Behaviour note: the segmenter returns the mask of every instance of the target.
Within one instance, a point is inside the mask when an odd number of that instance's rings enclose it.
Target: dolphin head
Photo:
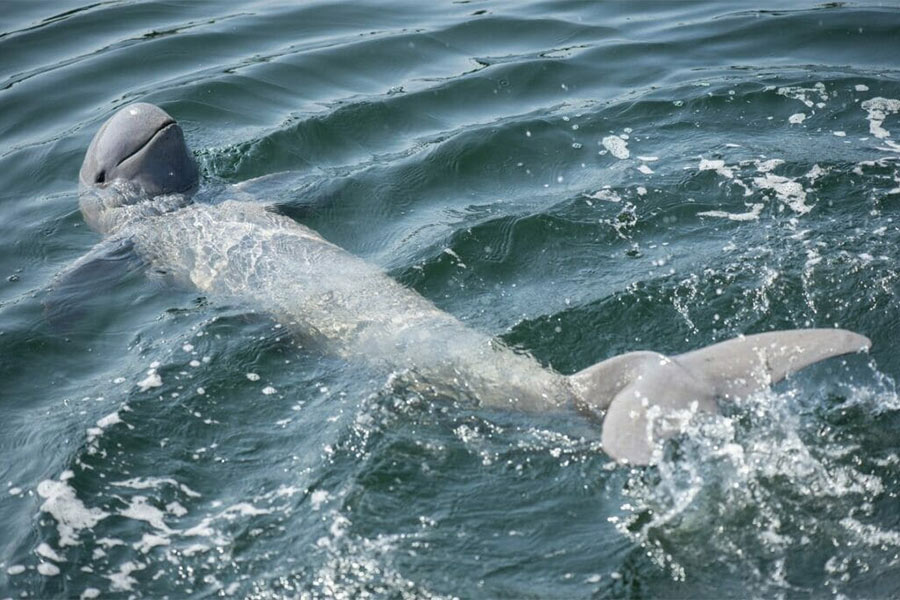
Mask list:
[[[170,115],[157,106],[147,103],[135,103],[121,109],[104,123],[94,137],[86,153],[79,175],[82,190],[81,207],[85,218],[92,227],[105,232],[111,229],[111,222],[120,222],[121,218],[108,219],[112,211],[119,218],[121,212],[112,209],[144,203],[154,198],[177,195],[185,201],[198,186],[198,169],[185,142],[182,130]]]

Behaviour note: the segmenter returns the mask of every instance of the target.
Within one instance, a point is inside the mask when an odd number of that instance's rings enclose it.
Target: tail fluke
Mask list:
[[[740,337],[676,356],[686,368],[702,373],[716,386],[717,395],[722,397],[743,396],[776,383],[805,367],[825,359],[849,353],[868,350],[872,343],[867,337],[843,329],[805,329],[779,331]]]
[[[871,342],[864,336],[841,329],[807,329],[771,332],[738,338],[672,357],[650,352],[634,352],[612,358],[572,375],[570,383],[586,409],[593,411],[607,409],[602,428],[602,439],[605,451],[617,460],[640,465],[648,464],[659,441],[677,432],[684,421],[697,411],[717,412],[717,398],[740,397],[762,389],[813,363],[835,356],[869,349]]]

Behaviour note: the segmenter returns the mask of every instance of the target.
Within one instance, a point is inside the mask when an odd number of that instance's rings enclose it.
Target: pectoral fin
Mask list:
[[[76,324],[93,306],[104,302],[104,292],[110,289],[120,281],[129,273],[143,266],[142,262],[134,252],[132,240],[126,238],[113,238],[103,241],[61,273],[55,277],[43,301],[45,316],[52,327],[64,333],[72,331]]]

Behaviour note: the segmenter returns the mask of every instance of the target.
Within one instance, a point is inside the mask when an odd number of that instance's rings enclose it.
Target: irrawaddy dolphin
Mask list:
[[[73,270],[105,268],[104,256],[131,257],[189,287],[214,296],[231,299],[268,312],[303,335],[320,340],[330,353],[380,366],[434,395],[471,399],[483,405],[531,410],[574,409],[602,420],[602,444],[608,454],[620,461],[643,465],[651,461],[659,441],[677,431],[682,419],[698,410],[714,412],[720,399],[753,393],[812,363],[834,356],[869,349],[870,341],[864,336],[842,329],[812,329],[781,331],[746,336],[671,357],[645,350],[616,356],[567,377],[542,366],[538,362],[469,327],[371,265],[331,243],[312,230],[257,203],[230,200],[213,205],[191,201],[199,181],[197,167],[176,121],[157,106],[140,102],[121,109],[102,126],[89,145],[80,173],[80,207],[87,223],[107,238],[100,248],[77,263]]]

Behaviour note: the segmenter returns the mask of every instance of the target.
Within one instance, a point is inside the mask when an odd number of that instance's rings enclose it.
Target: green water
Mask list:
[[[897,597],[900,593],[900,403],[893,380],[899,375],[900,255],[900,9],[896,3],[735,2],[321,2],[293,3],[29,2],[5,2],[0,19],[0,558],[0,597],[504,598]],[[179,119],[202,170],[201,202],[227,199],[230,184],[281,172],[258,198],[384,270],[455,316],[567,374],[630,349],[680,352],[738,335],[792,327],[845,327],[872,337],[872,353],[823,362],[768,393],[730,404],[668,445],[662,465],[632,471],[615,465],[602,453],[597,426],[572,413],[528,414],[481,409],[400,391],[388,384],[390,374],[337,358],[291,335],[266,313],[171,285],[140,269],[95,276],[59,290],[53,278],[99,242],[77,210],[77,171],[92,134],[118,108],[137,100],[157,103]],[[151,369],[162,385],[147,385]]]

